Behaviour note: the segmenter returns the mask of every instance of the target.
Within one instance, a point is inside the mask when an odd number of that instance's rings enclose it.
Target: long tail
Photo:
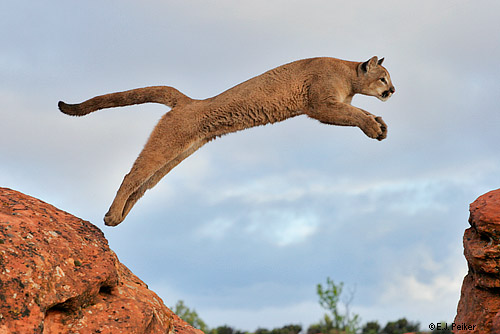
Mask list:
[[[159,103],[170,107],[174,107],[179,104],[184,104],[193,100],[173,87],[165,86],[153,86],[149,87],[141,88],[98,96],[78,104],[67,104],[60,100],[58,104],[60,111],[69,115],[78,116],[82,116],[101,109],[126,106],[130,105],[146,103]]]

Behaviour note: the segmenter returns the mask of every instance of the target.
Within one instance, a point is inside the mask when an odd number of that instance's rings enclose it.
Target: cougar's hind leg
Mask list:
[[[206,143],[209,141],[207,140],[200,140],[195,143],[185,151],[180,154],[174,159],[165,165],[155,173],[141,186],[132,194],[130,196],[126,202],[123,211],[123,217],[126,217],[131,209],[135,204],[144,194],[147,190],[152,188],[168,173],[176,166]]]
[[[171,110],[171,111],[163,116],[152,132],[144,148],[134,163],[130,172],[125,176],[112,204],[109,209],[104,218],[105,224],[109,226],[115,226],[122,222],[131,208],[148,188],[146,184],[165,166],[170,164],[199,140],[196,129],[190,124],[186,124],[185,118]],[[130,205],[126,204],[130,199]]]

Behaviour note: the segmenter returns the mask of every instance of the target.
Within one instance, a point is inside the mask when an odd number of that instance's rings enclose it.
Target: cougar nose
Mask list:
[[[389,91],[392,93],[396,92],[395,91],[395,87],[393,86],[389,88]]]

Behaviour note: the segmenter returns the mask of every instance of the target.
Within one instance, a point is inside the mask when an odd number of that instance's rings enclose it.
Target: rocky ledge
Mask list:
[[[470,205],[470,215],[469,222],[471,227],[466,230],[463,238],[464,254],[468,263],[468,273],[464,279],[456,317],[454,323],[464,325],[454,333],[475,333],[500,334],[500,188],[481,196]]]
[[[204,334],[180,319],[168,309],[154,292],[119,261],[115,253],[110,249],[102,231],[90,223],[34,198],[6,188],[0,188],[0,334],[51,333],[138,333],[142,334],[157,333]]]

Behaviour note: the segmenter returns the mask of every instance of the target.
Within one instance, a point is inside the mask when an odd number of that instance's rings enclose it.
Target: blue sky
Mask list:
[[[467,266],[463,257],[462,234],[468,223],[468,205],[478,196],[500,186],[500,160],[498,151],[500,52],[499,1],[487,0],[399,1],[226,1],[57,1],[20,1],[0,4],[0,104],[0,185],[30,194],[101,227],[118,257],[171,307],[181,298],[211,326],[226,324],[245,330],[299,323],[305,327],[322,317],[314,287],[329,277],[356,291],[351,308],[365,321],[378,320],[382,323],[404,317],[423,324],[453,319]],[[105,227],[101,219],[159,117],[169,109],[160,105],[145,105],[102,111],[83,118],[68,117],[57,110],[57,101],[78,102],[96,95],[151,85],[172,85],[193,98],[207,98],[278,65],[301,58],[324,56],[363,61],[374,55],[383,57],[398,92],[386,103],[358,95],[352,104],[382,116],[389,126],[388,138],[381,142],[368,139],[359,129],[328,126],[302,116],[277,124],[247,130],[212,141],[179,165],[140,200],[123,223],[115,228]]]

